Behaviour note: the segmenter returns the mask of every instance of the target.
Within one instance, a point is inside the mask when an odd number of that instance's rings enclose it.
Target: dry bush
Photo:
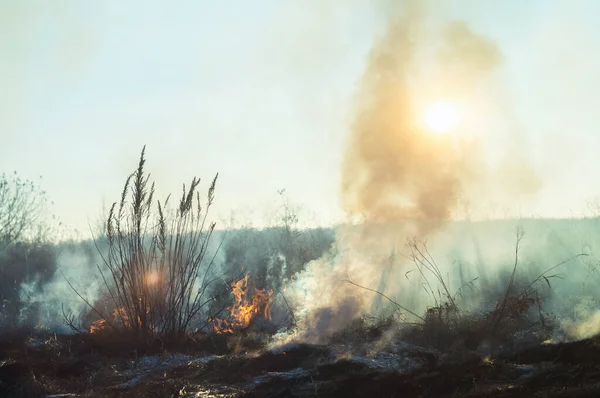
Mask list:
[[[1,334],[16,328],[33,329],[39,321],[39,307],[31,304],[30,295],[40,291],[46,283],[52,279],[57,268],[55,247],[49,244],[38,242],[19,242],[5,248],[0,254],[0,318]]]
[[[476,286],[477,277],[459,287],[455,293],[451,294],[451,286],[428,249],[426,241],[408,240],[410,252],[409,258],[415,265],[420,276],[420,284],[433,303],[422,316],[404,306],[382,292],[358,284],[350,280],[344,281],[353,285],[376,294],[390,303],[394,309],[394,323],[400,330],[402,337],[406,340],[419,345],[434,347],[442,351],[460,348],[476,349],[486,343],[499,346],[518,344],[527,344],[533,337],[537,342],[549,338],[556,323],[542,311],[542,297],[538,288],[542,285],[551,288],[550,280],[561,277],[553,272],[559,267],[579,257],[588,255],[583,253],[573,256],[549,268],[528,284],[518,284],[517,271],[519,267],[519,250],[524,234],[522,228],[517,228],[514,261],[509,278],[504,288],[499,292],[479,292]],[[368,326],[363,323],[354,323],[352,327],[337,336],[341,337],[351,331],[353,335],[365,335],[368,331]],[[472,298],[480,304],[477,310],[467,310],[467,305]],[[465,299],[468,288],[475,293],[471,298]],[[484,308],[486,299],[492,298],[492,304]]]
[[[458,298],[461,294],[450,294],[450,287],[428,250],[426,244],[413,241],[409,242],[412,259],[416,265],[424,281],[423,285],[428,294],[433,298],[435,305],[429,308],[419,324],[410,326],[404,333],[404,337],[421,344],[431,346],[444,350],[460,347],[475,349],[483,343],[502,344],[512,343],[518,335],[535,329],[540,338],[549,334],[554,324],[543,314],[541,297],[536,286],[541,283],[551,287],[550,280],[559,275],[550,273],[562,265],[585,254],[578,254],[548,269],[530,283],[519,286],[517,282],[517,271],[519,267],[519,252],[524,233],[522,229],[517,228],[513,268],[507,283],[501,294],[492,305],[485,309],[474,312],[464,311]],[[441,289],[436,289],[428,278],[432,274]],[[467,286],[473,286],[474,279],[459,288],[459,293]]]
[[[34,237],[39,232],[38,228],[47,203],[46,193],[31,181],[22,179],[15,173],[11,176],[4,174],[0,174],[0,249],[10,243],[18,241],[27,236]]]
[[[12,175],[0,174],[0,324],[4,333],[9,329],[32,327],[37,323],[39,315],[36,308],[25,306],[29,293],[38,290],[51,279],[56,269],[56,262],[55,249],[48,241],[48,230],[44,218],[46,206],[48,202],[45,192],[32,182],[28,180],[23,180],[15,173]],[[22,289],[22,285],[27,285],[27,289]]]
[[[149,183],[150,175],[145,172],[145,147],[141,154],[137,169],[126,179],[120,202],[112,204],[105,226],[106,253],[98,248],[106,271],[98,267],[113,308],[108,312],[96,306],[83,298],[100,320],[96,325],[101,329],[123,330],[137,342],[150,343],[157,338],[170,341],[182,341],[188,332],[205,320],[205,308],[212,301],[211,292],[220,279],[214,272],[214,257],[207,253],[210,240],[215,227],[215,223],[207,223],[207,216],[214,199],[214,194],[217,177],[213,179],[206,198],[202,199],[198,190],[200,180],[194,177],[188,187],[183,186],[183,192],[175,208],[171,209],[168,198],[163,202],[154,200],[154,184]]]

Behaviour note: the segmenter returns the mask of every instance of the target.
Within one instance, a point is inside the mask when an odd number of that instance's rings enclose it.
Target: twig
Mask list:
[[[282,291],[277,292],[280,294],[283,299],[286,306],[290,315],[292,322],[292,326],[295,326],[296,324],[296,320],[293,312],[285,296]]]
[[[361,288],[365,290],[370,291],[379,295],[386,299],[398,308],[414,316],[424,322],[425,322],[425,319],[412,311],[401,305],[383,293],[378,291],[377,290],[362,286],[356,283],[355,283],[348,279],[344,280],[344,281],[357,287]]]
[[[552,267],[545,271],[535,279],[534,279],[528,287],[529,288],[530,288],[537,282],[542,278],[549,272],[573,260],[579,257],[586,256],[590,255],[586,253],[580,253],[569,258]]]
[[[513,270],[503,298],[499,306],[496,307],[496,313],[493,319],[492,326],[494,329],[497,328],[504,315],[505,310],[508,302],[508,299],[512,290],[513,286],[519,259],[519,253],[520,243],[524,235],[524,231],[519,227],[517,227],[516,235],[515,256]]]
[[[80,329],[75,326],[75,316],[72,314],[67,314],[64,309],[64,304],[61,304],[61,310],[63,317],[63,323],[68,326],[74,331],[81,334],[83,333]]]
[[[98,310],[86,299],[78,292],[66,277],[62,271],[63,270],[59,270],[59,271],[67,283],[70,287],[83,302],[90,307],[92,311],[93,311],[101,317],[111,328],[116,329],[114,325]]]

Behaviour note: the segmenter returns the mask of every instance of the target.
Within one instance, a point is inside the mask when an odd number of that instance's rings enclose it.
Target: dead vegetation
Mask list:
[[[126,179],[120,201],[113,204],[106,219],[104,233],[108,248],[105,252],[96,246],[103,262],[98,271],[104,283],[105,299],[100,303],[92,303],[69,283],[73,290],[89,307],[96,319],[89,326],[90,333],[110,334],[110,338],[128,339],[134,344],[150,345],[160,341],[183,341],[193,329],[204,329],[208,324],[207,307],[214,299],[213,294],[221,280],[213,269],[215,253],[207,253],[208,246],[216,224],[207,222],[207,216],[214,199],[216,177],[212,180],[206,199],[201,198],[198,188],[200,180],[194,177],[189,186],[183,185],[183,192],[175,207],[171,208],[169,199],[154,202],[154,186],[145,170],[145,147],[141,154],[137,169]],[[80,331],[66,315],[66,322],[76,331]]]
[[[272,397],[397,396],[420,397],[572,397],[597,396],[600,392],[600,340],[593,338],[578,342],[551,344],[543,342],[555,334],[556,325],[543,308],[544,294],[551,290],[558,268],[584,254],[577,255],[549,268],[531,281],[524,282],[519,257],[523,231],[517,229],[514,258],[502,289],[481,293],[477,277],[453,287],[427,248],[427,242],[409,240],[409,258],[432,305],[423,312],[412,310],[389,294],[346,280],[366,294],[375,294],[391,303],[394,313],[382,318],[362,316],[329,337],[329,346],[294,344],[272,348],[273,336],[282,328],[296,328],[295,314],[284,295],[285,286],[309,259],[319,258],[298,243],[302,235],[296,230],[297,218],[285,203],[278,249],[273,249],[248,271],[240,259],[218,273],[207,247],[216,225],[207,222],[207,213],[213,202],[216,178],[212,181],[204,204],[197,190],[200,180],[194,178],[174,208],[153,199],[154,189],[145,170],[144,150],[137,167],[125,183],[121,200],[112,206],[105,224],[106,251],[97,245],[102,261],[97,269],[106,290],[100,300],[90,301],[71,285],[76,294],[88,305],[89,311],[81,316],[63,309],[63,318],[74,334],[60,335],[32,323],[22,330],[5,328],[0,339],[0,396],[13,397],[73,396],[80,397]],[[271,311],[276,303],[285,314],[278,325],[271,320]],[[239,255],[240,246],[226,247],[226,262]],[[484,304],[474,309],[464,304],[473,298]]]
[[[44,191],[42,191],[38,185],[31,181],[20,178],[15,171],[14,175],[0,174],[0,247],[4,247],[25,237],[34,240],[43,237],[46,227],[41,221],[44,217],[44,211],[48,203],[48,199]]]
[[[523,282],[518,274],[520,246],[525,232],[519,227],[516,232],[514,258],[510,274],[502,291],[484,294],[478,291],[477,278],[464,282],[455,293],[451,293],[451,287],[424,242],[409,239],[408,244],[410,253],[408,257],[414,264],[420,277],[418,281],[433,303],[422,315],[417,314],[383,293],[359,285],[350,281],[353,285],[375,293],[387,299],[396,309],[397,328],[400,332],[403,340],[425,347],[432,347],[443,352],[469,351],[488,352],[506,350],[510,351],[527,345],[539,343],[551,337],[556,332],[556,325],[552,316],[543,310],[543,294],[540,289],[546,287],[551,290],[551,280],[560,276],[555,271],[560,267],[586,254],[577,254],[549,268],[532,281]],[[490,304],[474,308],[465,306],[470,300]]]
[[[17,334],[0,344],[3,361],[0,367],[0,393],[8,397],[39,397],[51,394],[72,394],[76,397],[277,397],[396,396],[419,397],[575,397],[596,396],[600,391],[600,341],[595,338],[572,343],[544,344],[541,335],[527,345],[513,344],[502,349],[482,349],[487,340],[489,348],[500,348],[504,342],[490,342],[492,336],[519,343],[518,332],[531,325],[528,315],[535,304],[520,290],[504,296],[487,313],[480,315],[457,314],[455,308],[447,304],[430,308],[423,317],[425,321],[416,325],[399,324],[394,317],[382,319],[364,317],[356,320],[346,329],[334,335],[329,346],[294,344],[267,350],[270,334],[249,328],[229,334],[204,334],[177,347],[151,346],[139,351],[126,339],[120,340],[109,334],[80,334],[65,336],[42,334],[28,340]],[[491,334],[488,325],[496,325],[501,333]],[[498,309],[502,309],[503,319],[499,320]]]
[[[496,295],[497,300],[479,311],[467,311],[461,307],[462,297],[450,294],[451,286],[442,278],[437,265],[423,244],[417,247],[415,263],[422,268],[422,278],[439,275],[445,286],[438,290],[434,281],[425,283],[435,295],[434,304],[423,315],[407,313],[416,319],[411,323],[399,315],[406,307],[379,292],[363,288],[367,292],[381,295],[393,303],[398,311],[392,316],[381,318],[363,316],[332,336],[328,346],[293,344],[269,349],[275,329],[264,326],[266,302],[253,310],[246,277],[234,283],[231,290],[235,306],[227,309],[222,315],[249,314],[248,318],[227,333],[218,334],[211,330],[195,333],[186,333],[184,338],[174,340],[154,338],[151,342],[140,340],[135,328],[102,328],[91,334],[84,330],[72,335],[57,335],[40,330],[29,339],[18,333],[0,343],[0,394],[9,397],[40,397],[52,394],[71,394],[75,397],[277,397],[396,396],[419,397],[571,397],[596,396],[600,391],[600,341],[595,338],[573,343],[544,344],[555,326],[544,312],[538,282],[550,287],[551,273],[565,262],[552,267],[531,283],[522,283],[519,277],[519,244],[523,234],[518,232],[513,266],[504,289]]]

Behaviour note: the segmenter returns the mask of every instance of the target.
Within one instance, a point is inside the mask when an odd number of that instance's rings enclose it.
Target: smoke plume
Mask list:
[[[303,310],[302,318],[306,332],[301,338],[321,340],[366,310],[377,310],[382,301],[373,303],[373,295],[357,288],[356,284],[385,293],[391,290],[388,280],[395,280],[406,272],[400,252],[408,237],[425,238],[442,227],[451,218],[459,199],[469,195],[465,188],[474,188],[485,173],[477,137],[467,130],[445,135],[428,131],[421,120],[423,109],[432,100],[475,96],[502,61],[500,50],[492,41],[476,33],[464,22],[441,22],[435,19],[424,2],[410,1],[394,10],[382,37],[376,40],[370,51],[356,94],[349,134],[341,168],[341,200],[349,220],[361,222],[360,227],[339,230],[334,255],[311,263],[297,281],[298,301]]]
[[[436,62],[432,67],[446,74],[436,90],[442,93],[460,90],[464,92],[470,90],[497,65],[500,59],[499,51],[492,43],[476,35],[463,23],[453,23],[440,30],[440,37],[433,37],[424,30],[422,14],[408,8],[403,15],[390,21],[386,34],[373,48],[357,94],[355,114],[342,168],[341,198],[347,213],[352,217],[361,216],[368,222],[404,222],[408,221],[441,223],[449,219],[461,190],[461,182],[470,177],[470,169],[477,168],[471,148],[457,142],[455,136],[444,137],[425,131],[419,124],[419,95],[436,84],[420,73],[420,59],[433,49],[437,51],[429,62]]]

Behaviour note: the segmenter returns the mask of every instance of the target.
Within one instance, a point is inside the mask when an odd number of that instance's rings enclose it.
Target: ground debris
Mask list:
[[[42,398],[77,398],[81,396],[77,394],[65,393],[67,394],[57,394],[47,395]]]
[[[386,396],[431,397],[565,397],[600,396],[600,348],[597,340],[593,339],[567,343],[530,345],[515,352],[502,352],[483,355],[481,351],[463,349],[443,352],[398,340],[381,345],[347,345],[339,342],[333,345],[287,344],[250,352],[224,355],[163,352],[139,356],[129,353],[117,356],[79,350],[67,351],[60,338],[55,338],[53,345],[28,344],[18,356],[13,346],[3,352],[4,358],[0,364],[0,395],[14,398],[32,396],[53,398],[198,397],[338,397]]]

